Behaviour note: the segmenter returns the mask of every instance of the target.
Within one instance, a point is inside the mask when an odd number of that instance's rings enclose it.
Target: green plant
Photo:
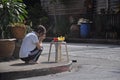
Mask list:
[[[8,25],[12,23],[23,22],[27,16],[27,11],[25,9],[26,6],[23,2],[23,0],[0,0],[0,27],[1,33],[0,34],[1,38],[9,38],[9,34],[11,34],[7,32],[9,32],[8,29]]]

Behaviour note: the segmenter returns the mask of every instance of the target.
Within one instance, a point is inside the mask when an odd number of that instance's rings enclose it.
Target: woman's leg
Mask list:
[[[39,58],[39,57],[41,54],[43,50],[43,49],[42,47],[39,51],[36,47],[33,51],[32,50],[28,57],[24,58],[22,58],[20,59],[26,62],[24,63],[29,63],[30,61],[37,62],[37,61]]]

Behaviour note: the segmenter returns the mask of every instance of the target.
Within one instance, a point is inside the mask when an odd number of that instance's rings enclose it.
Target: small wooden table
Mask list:
[[[62,57],[61,49],[61,45],[64,44],[65,46],[66,53],[67,59],[68,62],[69,60],[69,59],[67,47],[67,43],[64,41],[60,41],[54,42],[53,40],[50,44],[49,54],[48,57],[48,61],[50,61],[50,57],[52,45],[54,44],[55,46],[55,62],[58,62],[60,60],[61,62],[61,55]]]

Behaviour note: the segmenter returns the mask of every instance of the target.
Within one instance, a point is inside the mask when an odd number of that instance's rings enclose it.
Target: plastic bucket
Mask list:
[[[82,38],[85,38],[89,36],[90,28],[90,24],[88,23],[82,23],[80,26],[80,34]]]

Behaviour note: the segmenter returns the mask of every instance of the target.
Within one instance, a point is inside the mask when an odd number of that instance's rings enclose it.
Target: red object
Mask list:
[[[53,38],[54,42],[57,42],[58,40],[58,38]]]

